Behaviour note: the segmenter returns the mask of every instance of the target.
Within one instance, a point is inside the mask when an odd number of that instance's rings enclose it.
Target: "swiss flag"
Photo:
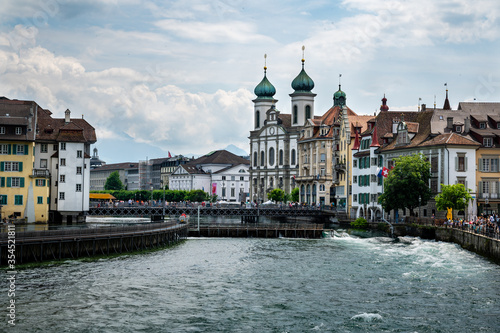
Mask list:
[[[383,177],[387,178],[388,177],[389,169],[388,169],[384,166],[382,170],[382,173]]]
[[[172,157],[170,152],[168,150],[168,157],[171,158]]]

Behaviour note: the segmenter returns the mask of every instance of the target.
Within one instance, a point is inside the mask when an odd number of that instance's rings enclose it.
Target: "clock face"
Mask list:
[[[275,129],[276,128],[272,127],[270,129],[270,134],[273,135],[274,135],[275,131]]]

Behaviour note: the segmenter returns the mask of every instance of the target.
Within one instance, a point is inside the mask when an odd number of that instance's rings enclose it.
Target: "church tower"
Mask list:
[[[305,64],[304,53],[305,48],[303,45],[302,49],[303,53],[302,62],[302,69],[298,76],[293,80],[291,85],[294,91],[291,95],[290,93],[292,110],[291,121],[292,127],[298,127],[303,126],[308,119],[314,118],[314,97],[317,95],[311,92],[314,87],[314,82],[307,74],[304,69],[304,62]]]
[[[266,75],[267,71],[266,61],[267,55],[264,55],[265,60],[264,73],[264,77],[260,83],[255,87],[254,92],[257,98],[253,100],[254,104],[254,130],[257,130],[264,126],[264,122],[266,118],[266,113],[277,101],[273,96],[275,95],[276,91],[275,87],[271,84]]]

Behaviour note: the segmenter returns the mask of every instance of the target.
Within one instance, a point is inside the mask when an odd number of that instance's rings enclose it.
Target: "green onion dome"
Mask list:
[[[339,86],[339,90],[336,92],[335,92],[333,97],[334,101],[334,106],[339,105],[345,105],[346,96],[345,92],[342,91],[340,85]]]
[[[302,60],[302,69],[301,71],[296,78],[292,81],[291,85],[295,92],[311,92],[311,91],[314,87],[314,83],[313,81],[304,70],[304,64],[305,60],[303,58]]]
[[[260,83],[255,87],[254,91],[255,95],[259,98],[269,99],[273,99],[274,94],[275,95],[276,91],[275,87],[271,84],[266,75],[267,67],[264,67],[264,77]]]

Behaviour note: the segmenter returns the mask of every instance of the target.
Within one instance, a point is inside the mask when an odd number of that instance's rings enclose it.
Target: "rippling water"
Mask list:
[[[23,270],[18,274],[16,300],[18,315],[14,331],[25,332],[498,332],[500,328],[500,267],[453,244],[425,241],[415,238],[400,238],[397,243],[388,238],[358,238],[345,235],[331,239],[311,240],[285,239],[190,239],[177,247],[152,253],[88,262],[71,261],[59,266]]]

